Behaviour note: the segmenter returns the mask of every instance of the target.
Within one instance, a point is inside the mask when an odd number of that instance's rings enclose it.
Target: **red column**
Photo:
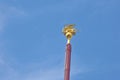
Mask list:
[[[69,79],[70,77],[70,68],[71,56],[71,44],[69,42],[66,46],[66,53],[65,66],[64,76],[64,80],[71,80]]]

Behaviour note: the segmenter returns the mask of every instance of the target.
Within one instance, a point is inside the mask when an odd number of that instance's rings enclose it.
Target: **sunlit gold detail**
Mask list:
[[[76,25],[72,24],[68,24],[70,25],[66,25],[63,29],[62,31],[64,35],[65,35],[67,39],[67,43],[70,43],[70,41],[72,37],[72,36],[76,34],[76,29],[73,27]]]

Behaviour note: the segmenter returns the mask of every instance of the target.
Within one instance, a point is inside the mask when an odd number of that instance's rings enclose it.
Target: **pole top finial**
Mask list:
[[[68,24],[67,26],[66,24],[62,31],[63,33],[66,37],[68,41],[67,43],[70,43],[70,41],[72,37],[72,36],[76,34],[76,29],[73,27],[76,25],[72,24]]]

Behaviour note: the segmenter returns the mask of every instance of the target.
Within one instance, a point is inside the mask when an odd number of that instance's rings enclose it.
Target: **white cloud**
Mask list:
[[[10,19],[10,17],[18,17],[21,16],[19,17],[24,16],[26,15],[24,11],[17,8],[18,7],[13,6],[9,6],[5,4],[0,4],[0,32],[4,31],[4,28],[7,23]]]
[[[12,67],[11,68],[11,64],[8,63],[10,62],[6,60],[6,56],[4,52],[4,42],[2,36],[3,32],[5,31],[5,27],[7,24],[7,23],[11,18],[12,17],[16,17],[17,18],[25,15],[24,11],[21,10],[14,6],[9,6],[5,4],[1,4],[0,2],[0,80],[18,80],[19,78],[18,79],[19,76],[17,71]]]
[[[64,76],[64,68],[63,61],[59,62],[61,63],[56,65],[56,66],[47,67],[45,66],[49,63],[45,63],[51,61],[48,59],[47,61],[43,61],[44,64],[45,62],[44,66],[42,65],[43,66],[38,65],[41,63],[36,63],[36,65],[32,64],[33,65],[22,66],[24,69],[23,70],[27,69],[28,67],[28,69],[29,71],[30,72],[26,72],[26,71],[21,73],[20,70],[15,69],[12,67],[11,66],[12,62],[4,60],[4,58],[2,55],[0,58],[1,63],[0,61],[1,64],[0,67],[2,70],[2,79],[0,75],[0,80],[63,80]],[[79,67],[75,64],[73,65],[71,65],[71,78],[78,74],[82,74],[86,73],[90,71],[90,69],[82,66],[81,68],[79,65]],[[18,65],[21,63],[15,62],[19,64],[16,65]],[[32,66],[33,66],[33,67],[31,68],[29,68],[30,67]],[[38,67],[34,67],[35,65],[36,66]],[[24,68],[25,66],[26,68]],[[31,69],[33,70],[30,70]],[[9,77],[6,77],[7,76]]]
[[[64,65],[63,67],[57,66],[55,66],[51,68],[41,68],[36,71],[32,72],[28,74],[26,74],[28,75],[23,78],[21,79],[24,80],[63,80],[64,78]],[[78,74],[82,74],[90,71],[88,70],[90,69],[84,68],[82,68],[78,67],[80,68],[75,67],[75,64],[74,67],[71,68],[71,77],[72,77]]]
[[[4,27],[6,18],[5,15],[4,15],[0,13],[0,32],[2,32],[3,28]]]
[[[63,77],[63,70],[61,69],[56,68],[52,69],[42,69],[37,71],[37,72],[29,74],[24,80],[61,80]]]
[[[4,62],[1,57],[1,54],[0,56],[0,65],[4,64]]]

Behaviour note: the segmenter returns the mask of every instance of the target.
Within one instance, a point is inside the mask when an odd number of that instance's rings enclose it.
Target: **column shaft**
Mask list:
[[[70,69],[71,57],[71,44],[69,42],[66,46],[66,53],[65,66],[64,76],[64,80],[70,80]]]

